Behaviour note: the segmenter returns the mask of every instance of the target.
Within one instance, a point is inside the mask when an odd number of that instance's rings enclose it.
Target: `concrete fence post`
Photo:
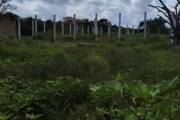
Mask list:
[[[79,27],[77,23],[76,26],[76,33],[78,33]]]
[[[54,22],[53,27],[53,39],[55,42],[56,38],[56,15],[54,15],[54,17],[53,24]]]
[[[119,13],[119,21],[118,34],[118,42],[120,42],[121,34],[121,13]]]
[[[129,35],[129,28],[127,24],[126,29],[127,35]]]
[[[87,32],[89,35],[89,24],[87,28]]]
[[[134,25],[133,27],[133,36],[134,34]]]
[[[84,33],[84,25],[82,25],[82,36]]]
[[[108,38],[110,38],[110,22],[108,20]]]
[[[127,24],[126,27],[126,36],[128,34],[127,29]]]
[[[97,25],[97,36],[99,33],[99,27]]]
[[[101,30],[101,36],[102,34],[102,27],[100,28]]]
[[[94,28],[95,41],[97,42],[97,12],[95,15]]]
[[[46,30],[46,21],[42,22],[45,23],[43,25],[44,27],[43,28],[45,29],[43,30],[45,34]]]
[[[71,22],[69,26],[70,28],[69,27],[70,31],[69,30],[70,34],[71,37],[72,33],[72,25]]]
[[[37,35],[37,15],[35,15],[35,35]]]
[[[64,35],[64,22],[62,20],[62,26],[61,24],[62,28],[62,35]]]
[[[144,30],[144,38],[146,38],[146,28],[147,24],[146,17],[146,12],[144,12],[144,27],[145,25]]]
[[[92,34],[94,34],[94,26],[92,26]]]
[[[22,39],[21,38],[21,24],[20,17],[18,17],[18,40]]]
[[[74,34],[73,37],[75,42],[76,40],[76,15],[74,13],[74,18],[73,22],[74,26]]]
[[[32,36],[34,36],[34,19],[32,19]]]

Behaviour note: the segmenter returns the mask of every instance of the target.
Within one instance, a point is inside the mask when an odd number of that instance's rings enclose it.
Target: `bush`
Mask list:
[[[108,80],[109,76],[110,66],[107,60],[102,56],[100,56],[94,53],[92,53],[92,54],[86,57],[83,61],[83,70],[85,74],[84,73],[84,78],[88,80],[87,82],[89,83],[93,83],[102,82]]]
[[[35,115],[42,114],[41,120],[46,120],[49,118],[56,120],[66,118],[67,115],[72,116],[73,116],[73,112],[76,111],[76,106],[80,105],[81,103],[86,101],[89,95],[89,93],[87,85],[82,82],[81,80],[72,78],[71,77],[59,78],[42,82],[42,81],[35,80],[31,81],[25,80],[19,80],[13,77],[10,77],[6,79],[0,79],[1,90],[0,93],[0,111],[4,113],[8,111],[13,114],[10,119],[17,118],[25,119],[26,114],[33,115],[31,114]]]

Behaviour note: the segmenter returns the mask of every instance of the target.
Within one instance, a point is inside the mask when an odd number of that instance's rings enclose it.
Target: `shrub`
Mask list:
[[[92,54],[86,57],[83,61],[83,70],[85,74],[85,76],[84,74],[85,79],[89,80],[86,82],[91,83],[102,82],[108,79],[109,77],[110,66],[107,60],[102,56],[98,55],[94,53],[92,53]]]
[[[76,106],[81,105],[83,102],[87,101],[89,94],[88,86],[81,81],[82,80],[71,78],[73,77],[58,78],[51,80],[46,81],[30,80],[32,81],[24,80],[20,80],[13,77],[10,77],[6,79],[0,79],[1,90],[0,93],[0,111],[3,113],[9,111],[10,114],[13,113],[11,117],[13,119],[17,118],[20,119],[20,118],[24,120],[27,114],[32,115],[37,115],[39,114],[44,115],[39,119],[44,120],[45,120],[49,118],[55,120],[61,119],[65,119],[67,115],[72,116],[73,116],[73,114],[76,110]]]

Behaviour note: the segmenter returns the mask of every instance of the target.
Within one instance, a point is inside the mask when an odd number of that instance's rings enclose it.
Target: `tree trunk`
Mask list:
[[[163,1],[164,0],[158,0],[161,4],[163,6],[156,6],[150,5],[148,6],[152,7],[156,9],[166,17],[168,19],[163,19],[171,26],[172,32],[170,38],[173,45],[174,46],[180,46],[180,10],[179,8],[180,4],[180,0],[177,0],[177,2],[173,8],[174,8],[174,11],[171,11],[166,5]]]
[[[180,46],[180,36],[172,36],[174,37],[170,36],[171,41],[173,46]]]

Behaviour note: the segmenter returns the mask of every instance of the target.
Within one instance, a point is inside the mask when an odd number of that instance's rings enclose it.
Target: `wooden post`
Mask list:
[[[18,17],[18,40],[20,40],[21,36],[21,24],[20,17]]]
[[[44,21],[44,26],[43,24],[44,28],[43,26],[44,30],[44,34],[46,31],[46,21]]]
[[[34,36],[34,19],[32,19],[32,36]]]
[[[76,15],[74,13],[74,18],[73,22],[74,26],[74,35],[73,38],[74,36],[74,41],[76,41]]]
[[[121,34],[121,13],[119,13],[119,21],[118,34],[118,42],[120,42]]]
[[[35,15],[35,35],[37,35],[37,15]]]
[[[55,42],[56,38],[56,15],[54,15],[54,17],[53,24],[54,22],[53,29],[53,39]]]
[[[146,29],[147,25],[146,18],[146,12],[144,12],[144,38],[146,38]]]

